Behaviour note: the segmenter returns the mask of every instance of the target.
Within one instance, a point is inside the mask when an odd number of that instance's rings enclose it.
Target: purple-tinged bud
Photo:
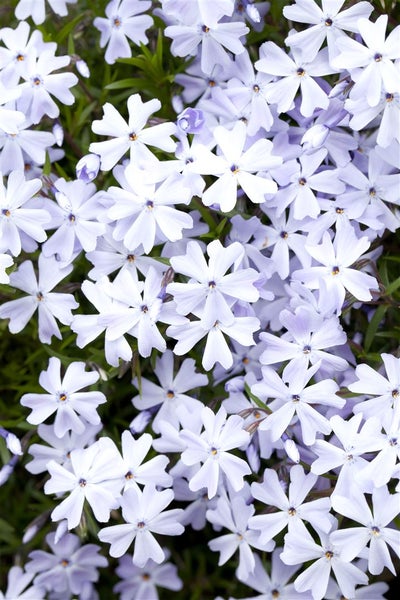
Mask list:
[[[96,154],[87,154],[81,158],[78,162],[76,166],[76,173],[77,179],[79,179],[86,183],[90,183],[92,181],[96,178],[99,171],[100,165],[100,157]]]
[[[150,421],[152,417],[152,412],[149,410],[143,410],[134,418],[130,425],[130,430],[132,434],[141,433],[145,429],[147,425]]]
[[[199,133],[203,127],[205,120],[203,112],[199,109],[187,108],[177,117],[177,125],[179,129],[185,133]]]
[[[313,150],[322,147],[329,133],[330,129],[325,125],[321,125],[317,124],[306,131],[302,138],[301,143],[305,150]]]
[[[64,133],[63,129],[61,125],[58,121],[56,121],[53,126],[52,131],[53,134],[57,145],[60,147],[62,146],[64,138]]]
[[[15,455],[22,455],[22,452],[21,445],[20,441],[16,435],[10,432],[9,432],[7,436],[6,437],[6,444],[8,449]]]
[[[300,461],[300,455],[297,447],[295,443],[292,439],[288,438],[284,441],[284,447],[286,452],[288,456],[294,463],[298,464]],[[282,440],[283,438],[285,436],[282,436]]]

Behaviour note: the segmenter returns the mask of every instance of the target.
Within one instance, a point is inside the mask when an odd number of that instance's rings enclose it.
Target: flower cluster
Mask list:
[[[0,322],[6,341],[12,333],[24,368],[13,383],[20,402],[0,427],[1,457],[9,456],[0,472],[0,486],[12,485],[18,468],[43,477],[34,484],[38,513],[23,536],[19,562],[10,566],[4,599],[98,600],[102,567],[113,568],[106,594],[125,600],[157,600],[163,589],[187,596],[197,551],[230,570],[233,582],[223,591],[230,600],[241,600],[251,587],[263,599],[383,598],[400,559],[400,448],[400,377],[399,338],[378,330],[381,323],[398,332],[398,278],[389,279],[392,242],[400,231],[400,28],[381,11],[384,3],[296,0],[277,14],[273,3],[250,0],[110,0],[103,7],[81,0],[19,0],[9,24],[0,28]],[[20,441],[13,429],[28,432]],[[280,34],[271,31],[278,18]]]

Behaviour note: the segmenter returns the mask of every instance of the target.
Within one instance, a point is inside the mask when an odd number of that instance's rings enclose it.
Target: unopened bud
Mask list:
[[[299,452],[295,443],[292,439],[289,438],[285,440],[284,445],[285,450],[288,456],[294,463],[298,464],[300,461],[300,457]]]
[[[6,444],[8,449],[15,455],[22,455],[21,443],[20,442],[19,438],[14,434],[10,432],[9,432],[6,437]]]
[[[83,77],[88,78],[90,77],[90,71],[87,64],[84,60],[80,58],[76,62],[76,67],[78,71]]]
[[[52,131],[55,138],[56,144],[60,147],[62,146],[64,138],[64,132],[62,127],[60,123],[57,120],[53,126]]]
[[[81,158],[78,162],[76,166],[76,172],[77,178],[85,182],[85,183],[89,183],[95,179],[99,171],[100,165],[100,157],[96,154],[87,154]]]

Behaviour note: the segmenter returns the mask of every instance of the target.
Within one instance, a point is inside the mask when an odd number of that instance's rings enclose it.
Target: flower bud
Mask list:
[[[78,71],[83,77],[88,78],[90,77],[90,71],[87,64],[84,60],[80,58],[76,62],[76,67]]]
[[[21,443],[20,442],[19,438],[14,434],[10,432],[9,432],[6,437],[6,444],[8,449],[15,455],[22,455]]]
[[[57,120],[53,126],[52,131],[55,138],[56,144],[60,147],[62,146],[64,138],[64,134],[63,129],[61,125]]]
[[[203,113],[200,109],[187,108],[177,117],[177,125],[179,129],[185,133],[199,133],[204,125],[205,119]]]
[[[96,154],[87,154],[81,158],[78,162],[76,166],[76,172],[77,178],[85,182],[85,183],[89,183],[95,179],[99,171],[100,165],[100,157]]]
[[[292,439],[289,438],[284,441],[284,447],[286,452],[288,456],[294,463],[298,464],[300,461],[300,457],[299,452],[295,443]]]

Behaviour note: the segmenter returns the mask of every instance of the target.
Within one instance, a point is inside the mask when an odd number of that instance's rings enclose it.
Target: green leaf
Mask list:
[[[367,353],[370,349],[379,327],[386,312],[389,306],[386,305],[380,305],[376,310],[368,325],[365,336],[364,348]]]

